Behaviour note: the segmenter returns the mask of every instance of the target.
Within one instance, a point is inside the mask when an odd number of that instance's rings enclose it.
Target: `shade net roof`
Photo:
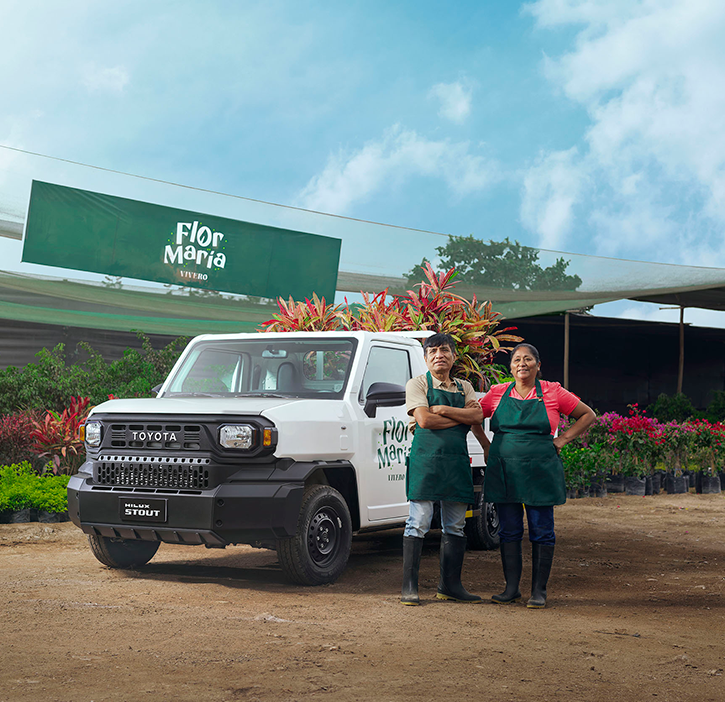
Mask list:
[[[402,294],[423,277],[411,272],[425,257],[438,270],[454,263],[459,271],[457,293],[493,302],[495,309],[508,317],[524,317],[570,310],[622,299],[725,310],[725,269],[631,261],[517,246],[515,242],[493,246],[485,233],[461,236],[369,222],[242,198],[105,170],[0,147],[0,309],[0,318],[91,328],[187,335],[210,332],[252,331],[277,311],[273,300],[154,284],[132,279],[106,279],[101,275],[20,263],[23,234],[32,180],[40,180],[249,222],[338,238],[342,243],[337,283],[338,298],[362,291],[376,293],[388,287],[391,293]]]

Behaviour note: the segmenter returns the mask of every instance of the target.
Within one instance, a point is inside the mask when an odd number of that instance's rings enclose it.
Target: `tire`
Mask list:
[[[160,542],[154,541],[148,541],[116,539],[100,536],[89,535],[88,539],[91,550],[96,559],[103,564],[112,568],[124,569],[142,566],[149,562],[158,550]]]
[[[278,539],[277,544],[278,559],[286,579],[295,584],[308,585],[318,585],[335,582],[346,566],[351,549],[352,531],[352,521],[348,507],[342,495],[334,488],[324,485],[315,485],[307,489],[304,494],[297,525],[297,532],[293,537]]]
[[[489,550],[498,549],[500,544],[499,533],[499,521],[495,504],[483,502],[483,491],[475,494],[474,510],[479,510],[479,515],[466,519],[465,530],[469,550]]]

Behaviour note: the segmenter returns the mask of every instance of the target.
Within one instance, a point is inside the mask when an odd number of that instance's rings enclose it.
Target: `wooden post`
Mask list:
[[[679,337],[679,363],[678,370],[677,393],[682,393],[683,386],[684,366],[684,306],[680,305]]]
[[[563,371],[563,385],[565,389],[568,389],[569,381],[569,350],[570,328],[570,315],[569,311],[565,311],[564,328],[564,348]]]

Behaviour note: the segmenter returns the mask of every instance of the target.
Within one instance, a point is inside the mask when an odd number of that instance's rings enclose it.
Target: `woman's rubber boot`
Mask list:
[[[554,545],[532,542],[532,594],[527,603],[527,607],[537,609],[544,608],[546,604],[547,592],[547,585],[552,565],[554,550]]]
[[[522,572],[522,545],[520,540],[513,542],[502,542],[500,545],[500,553],[506,584],[504,592],[492,596],[491,600],[496,603],[501,604],[507,604],[517,602],[521,599],[521,593],[519,589],[519,585]]]
[[[461,575],[467,540],[466,536],[456,536],[442,533],[440,552],[440,578],[437,595],[438,600],[451,600],[463,603],[478,603],[483,602],[481,598],[466,591],[461,582]]]
[[[409,537],[403,536],[403,581],[401,595],[401,603],[405,605],[420,605],[418,589],[419,570],[424,539],[415,537]]]

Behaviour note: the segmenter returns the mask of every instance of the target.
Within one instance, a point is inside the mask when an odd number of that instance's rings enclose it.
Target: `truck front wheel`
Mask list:
[[[158,550],[160,543],[155,541],[148,541],[117,539],[101,536],[89,535],[88,539],[91,550],[96,559],[109,567],[122,569],[138,567],[147,564]]]
[[[278,558],[285,577],[292,582],[304,585],[317,585],[334,582],[342,573],[346,565],[350,554],[352,535],[352,521],[348,507],[342,495],[332,487],[325,485],[314,485],[307,489],[304,494],[297,525],[297,532],[293,537],[277,539],[277,548]]]

